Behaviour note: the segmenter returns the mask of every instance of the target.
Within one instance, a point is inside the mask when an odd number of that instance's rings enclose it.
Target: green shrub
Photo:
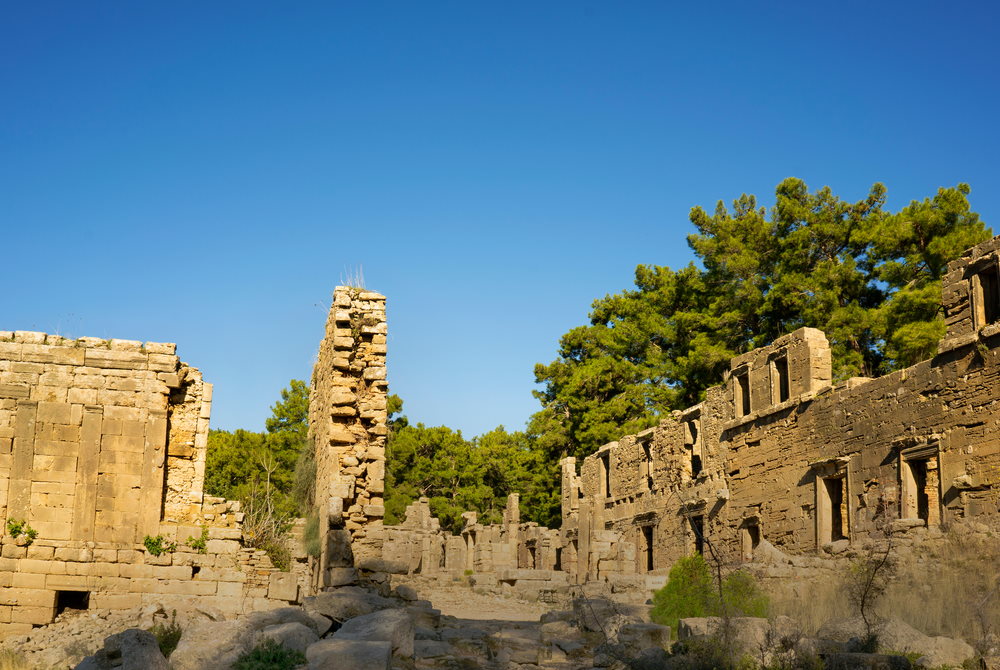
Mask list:
[[[314,510],[306,517],[304,532],[304,540],[305,550],[308,555],[316,558],[320,558],[321,549],[321,545],[319,529],[319,516],[318,511]]]
[[[241,655],[233,666],[233,670],[292,670],[307,661],[305,655],[298,651],[288,649],[272,639],[263,639],[257,646]]]
[[[721,598],[708,565],[699,553],[678,560],[670,570],[668,582],[664,587],[654,592],[651,616],[654,622],[670,626],[672,631],[676,632],[679,619],[690,617],[721,616],[741,616],[766,617],[769,609],[769,599],[760,589],[752,575],[741,571],[732,572],[723,579]]]
[[[26,520],[22,520],[8,519],[6,523],[7,533],[12,537],[16,538],[21,536],[25,536],[27,540],[25,546],[30,545],[38,535],[37,531],[30,526]]]
[[[200,537],[196,538],[189,536],[187,540],[187,545],[201,554],[207,553],[207,542],[209,538],[209,529],[207,525],[203,525]]]
[[[182,628],[176,621],[176,610],[173,610],[171,620],[167,623],[156,623],[148,631],[155,636],[160,650],[164,657],[169,658],[170,654],[174,651],[178,644],[182,634]]]
[[[151,536],[147,535],[144,539],[144,545],[148,553],[154,556],[159,556],[165,553],[176,551],[177,544],[173,542],[167,541],[163,535]]]

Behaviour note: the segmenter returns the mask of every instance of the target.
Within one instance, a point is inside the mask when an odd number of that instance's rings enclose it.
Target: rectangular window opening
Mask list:
[[[601,457],[601,461],[604,472],[604,498],[611,498],[611,485],[610,462],[610,452],[605,452]]]
[[[919,519],[927,523],[930,516],[930,498],[928,483],[928,461],[923,459],[904,460],[904,472],[906,476],[905,487],[905,508],[903,512],[903,518]]]
[[[773,380],[774,386],[775,401],[779,403],[787,401],[790,397],[789,384],[788,362],[787,357],[783,357],[773,360],[773,369],[776,379]]]
[[[981,326],[997,322],[1000,318],[1000,278],[997,267],[993,266],[979,273],[979,293],[978,297],[981,307],[980,312],[982,320]]]
[[[700,515],[691,517],[690,521],[691,529],[693,533],[694,545],[695,552],[703,555],[705,546],[704,531],[704,517]]]
[[[526,567],[533,570],[536,566],[536,550],[534,546],[527,546],[528,555],[528,559],[529,563]]]
[[[749,414],[751,410],[750,405],[750,394],[749,373],[735,375],[736,392],[737,416],[745,416]]]
[[[555,559],[554,563],[553,570],[560,571],[562,570],[562,553],[563,549],[560,547],[555,548]]]
[[[653,526],[642,526],[641,529],[642,535],[644,542],[644,555],[645,571],[649,572],[654,569],[653,550]]]
[[[829,541],[835,541],[847,538],[843,529],[844,521],[843,507],[844,499],[843,490],[844,482],[844,478],[841,477],[837,478],[828,478],[823,480],[829,502],[828,514],[828,518],[830,530],[829,537]]]
[[[56,591],[56,614],[57,616],[68,610],[85,610],[89,609],[89,601],[90,591]]]

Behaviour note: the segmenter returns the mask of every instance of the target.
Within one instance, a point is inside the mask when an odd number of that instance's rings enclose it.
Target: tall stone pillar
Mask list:
[[[320,518],[321,549],[319,587],[328,586],[328,569],[356,565],[368,558],[380,558],[383,535],[385,447],[387,428],[386,391],[386,342],[385,297],[377,293],[339,285],[334,292],[333,301],[311,380],[309,416],[309,431],[316,457],[316,505]]]

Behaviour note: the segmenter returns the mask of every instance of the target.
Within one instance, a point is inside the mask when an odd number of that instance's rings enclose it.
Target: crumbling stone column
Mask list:
[[[385,297],[377,293],[340,285],[336,290],[312,377],[309,414],[310,434],[316,457],[316,505],[320,519],[321,549],[319,587],[328,585],[328,568],[351,567],[363,560],[380,558],[383,535],[385,442],[387,434],[386,390],[386,342]]]

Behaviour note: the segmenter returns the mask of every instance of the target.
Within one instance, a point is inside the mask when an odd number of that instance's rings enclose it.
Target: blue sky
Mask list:
[[[628,288],[637,264],[686,265],[689,208],[752,193],[769,204],[776,184],[789,175],[858,200],[876,180],[887,184],[891,209],[962,181],[972,184],[971,201],[988,225],[1000,220],[997,117],[1000,83],[995,3],[819,3],[331,2],[11,3],[0,22],[0,222],[4,243],[0,328],[178,343],[179,354],[216,384],[213,427],[260,429],[279,391],[292,377],[308,379],[333,287],[361,267],[368,287],[389,296],[389,382],[412,420],[452,426],[471,436],[499,425],[520,429],[533,410],[533,365],[554,359],[560,334],[584,322],[593,299]]]

